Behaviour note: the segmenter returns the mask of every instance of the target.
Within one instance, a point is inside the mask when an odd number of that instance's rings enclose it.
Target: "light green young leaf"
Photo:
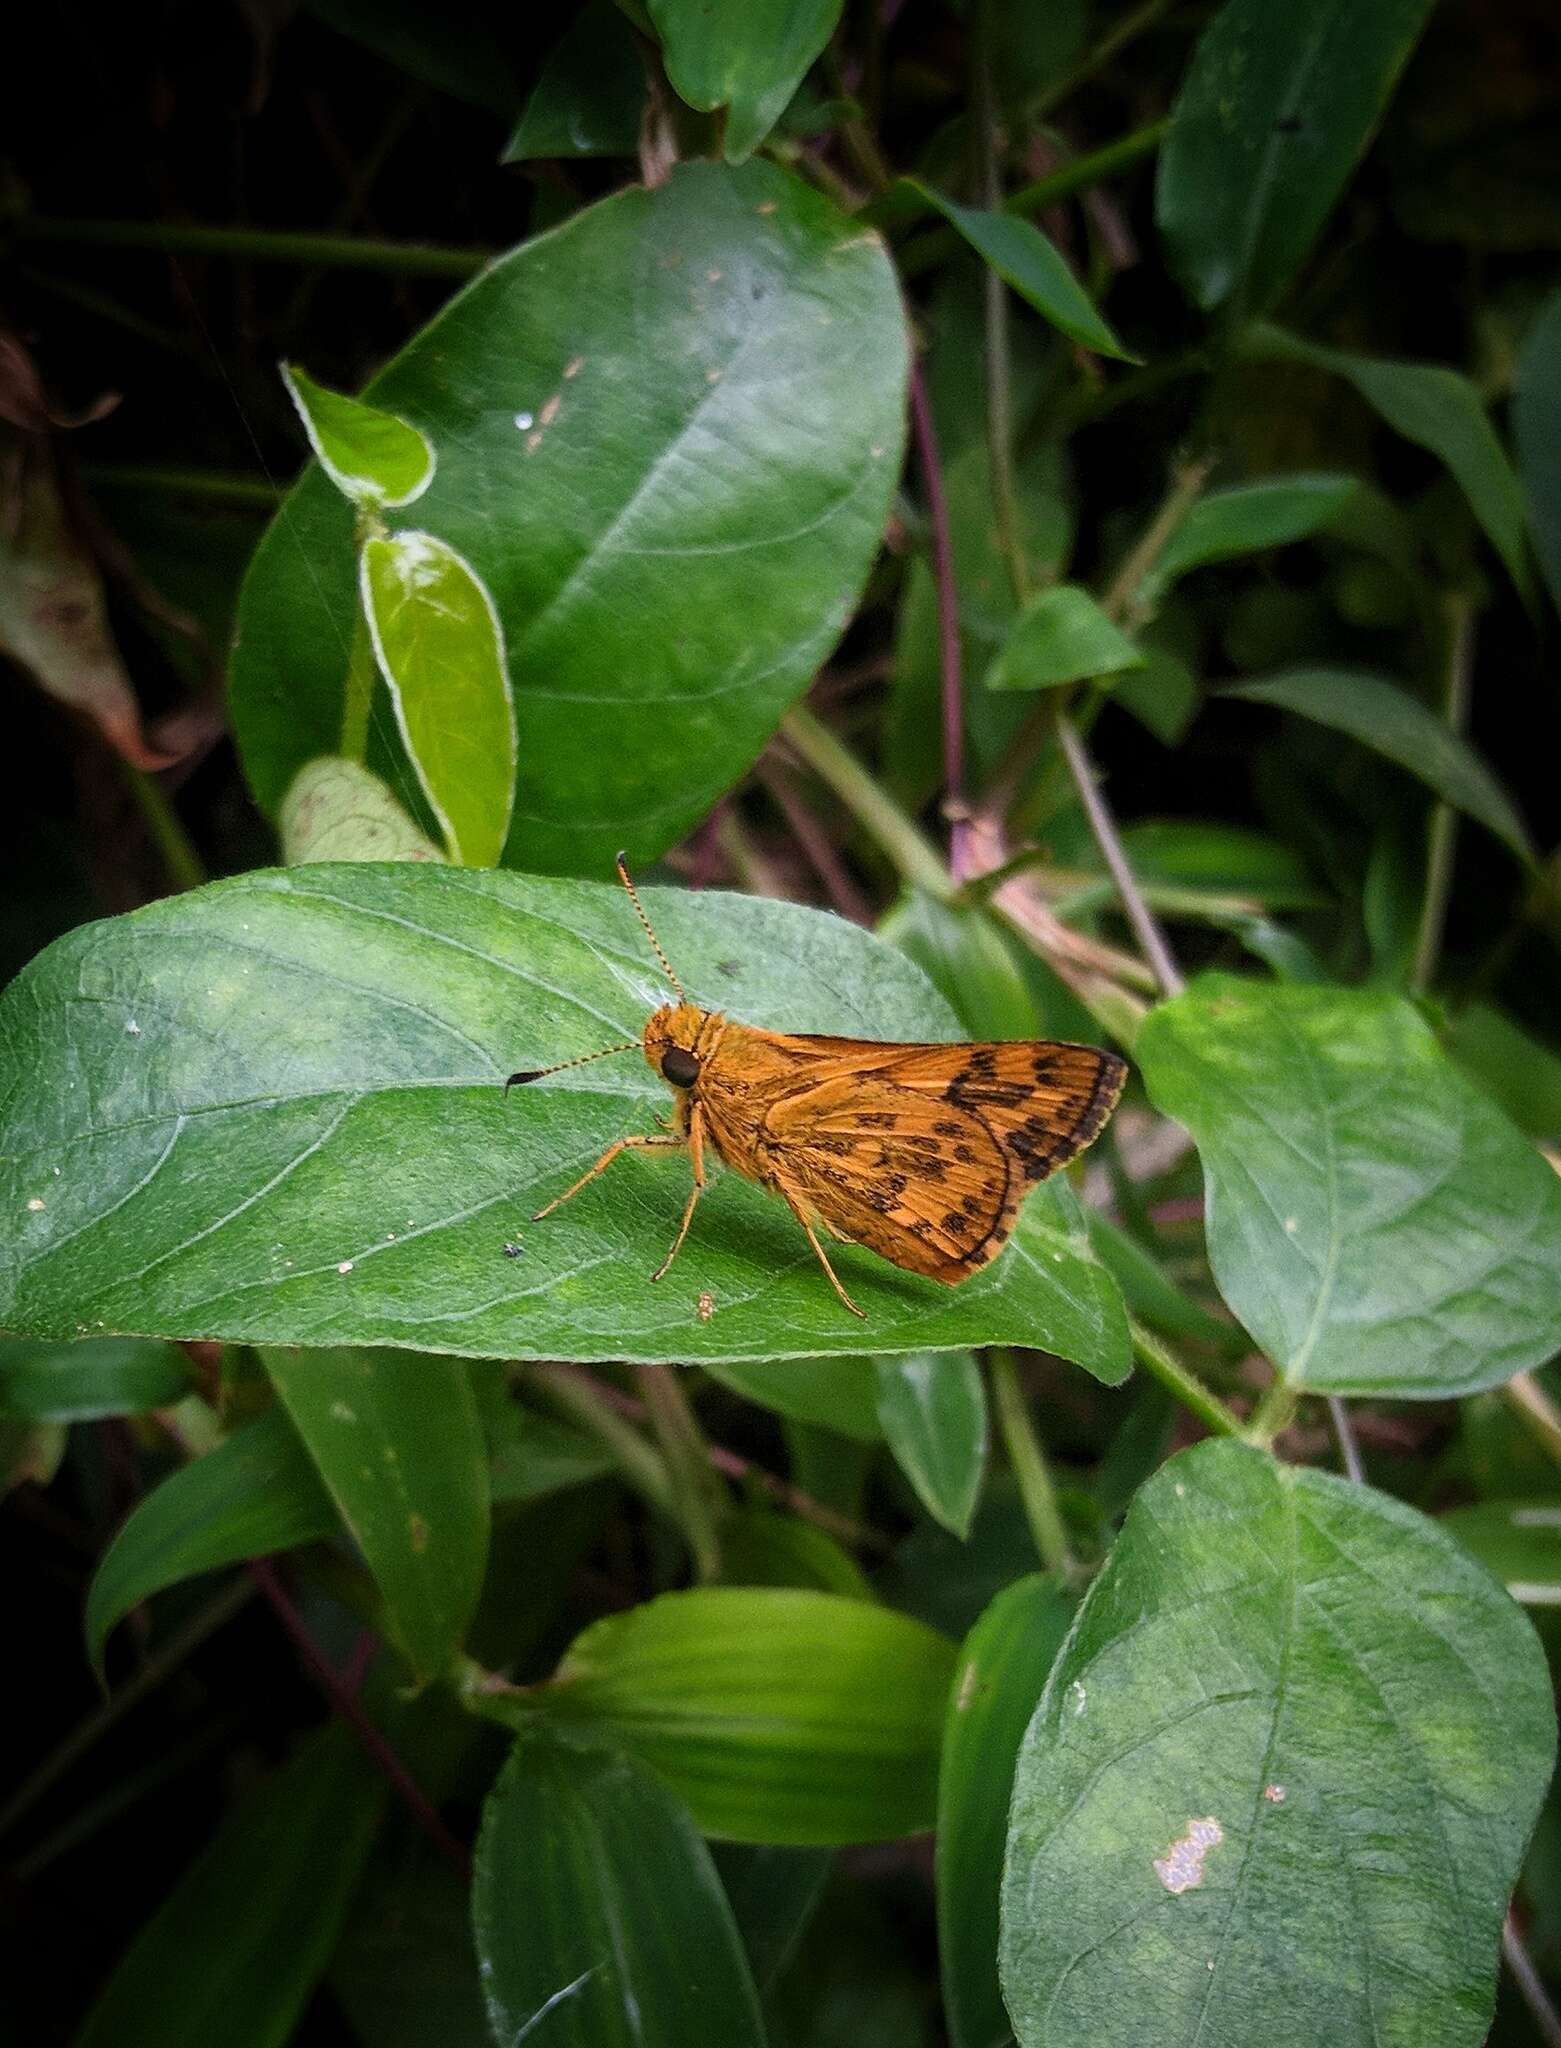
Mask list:
[[[1256,323],[1243,335],[1242,351],[1253,358],[1304,363],[1345,378],[1395,432],[1436,456],[1453,475],[1520,592],[1527,595],[1531,587],[1522,490],[1507,453],[1495,433],[1477,387],[1466,377],[1442,365],[1373,358],[1316,344],[1266,323]]]
[[[123,1615],[165,1587],[221,1567],[326,1538],[340,1527],[336,1510],[288,1417],[278,1409],[260,1418],[171,1475],[137,1504],[106,1550],[93,1577],[85,1609],[84,1630],[90,1663],[101,1672],[106,1638]]]
[[[668,78],[685,102],[703,112],[726,108],[722,147],[728,163],[741,163],[763,142],[829,38],[841,14],[842,0],[744,0],[742,7],[712,6],[705,0],[645,0],[661,42]]]
[[[518,741],[501,625],[490,594],[475,570],[457,551],[431,534],[413,531],[367,540],[361,555],[361,597],[380,670],[389,688],[403,742],[455,861],[471,867],[495,866],[503,854],[514,798]]]
[[[1145,666],[1145,655],[1113,623],[1086,590],[1076,585],[1061,585],[1036,593],[1018,616],[985,674],[985,686],[995,690],[1035,690]]]
[[[969,1352],[919,1353],[876,1361],[879,1420],[892,1453],[929,1515],[961,1539],[968,1535],[984,1472],[987,1440],[987,1410],[984,1386],[974,1357]]]
[[[282,363],[280,373],[318,460],[339,491],[356,506],[372,512],[404,507],[421,496],[435,476],[436,452],[426,435],[400,417],[316,383],[299,366]]]
[[[1194,503],[1170,538],[1138,594],[1143,602],[1155,602],[1175,580],[1195,568],[1303,540],[1327,525],[1343,512],[1359,489],[1354,479],[1344,475],[1300,473],[1232,487],[1209,495]]]
[[[525,1731],[487,1799],[475,1855],[472,1908],[479,1967],[495,2040],[515,2047],[532,2037],[549,2048],[763,2048],[765,2036],[754,1985],[727,1899],[705,1843],[679,1801],[655,1775],[628,1756],[537,1727]]]
[[[505,1076],[638,1038],[665,992],[621,888],[425,865],[354,863],[252,873],[66,936],[0,995],[0,1211],[9,1233],[0,1273],[0,1326],[35,1335],[147,1334],[321,1346],[364,1344],[514,1358],[687,1362],[897,1353],[1008,1342],[1042,1345],[1114,1383],[1128,1371],[1127,1332],[1117,1288],[1093,1258],[1072,1192],[1054,1181],[1028,1197],[1013,1241],[989,1267],[954,1289],[904,1273],[861,1248],[832,1254],[868,1320],[845,1313],[785,1206],[733,1173],[713,1182],[667,1282],[649,1285],[675,1233],[689,1183],[686,1160],[627,1157],[541,1224],[527,1220],[623,1134],[652,1131],[668,1091],[635,1051],[505,1095]],[[690,994],[708,1007],[772,1028],[905,1040],[958,1040],[960,1024],[910,962],[845,921],[767,900],[651,889],[645,903]]]
[[[930,1826],[934,1812],[939,1738],[954,1656],[953,1645],[918,1622],[869,1601],[804,1590],[716,1587],[671,1594],[592,1624],[573,1643],[538,1703],[553,1721],[584,1726],[653,1767],[679,1794],[706,1835],[759,1843],[828,1844],[885,1839]]]
[[[1125,349],[1053,243],[1031,220],[1006,212],[963,207],[920,179],[907,179],[899,186],[937,210],[977,253],[1035,310],[1067,337],[1087,349],[1128,363],[1139,360]]]
[[[219,2036],[225,2048],[283,2048],[292,2040],[313,1987],[324,1970],[369,1852],[384,1804],[385,1786],[349,1732],[337,1725],[310,1738],[289,1762],[258,1782],[178,1880],[126,1953],[76,2040],[76,2048],[207,2048]]]
[[[1502,1918],[1555,1758],[1555,1718],[1546,1663],[1530,1626],[1497,1584],[1434,1524],[1391,1497],[1227,1440],[1204,1443],[1167,1463],[1143,1489],[1058,1658],[1018,1759],[1002,1900],[1003,1989],[1021,2048],[1281,2041],[1289,2048],[1364,2048],[1395,2041],[1426,2048],[1478,2048],[1490,2022]]]
[[[1525,862],[1534,858],[1528,834],[1507,793],[1473,747],[1416,698],[1385,678],[1355,670],[1319,668],[1295,670],[1223,690],[1223,696],[1280,707],[1346,734],[1410,771],[1451,805],[1481,822]]]
[[[1191,298],[1207,312],[1229,301],[1259,311],[1278,295],[1303,259],[1365,146],[1431,8],[1431,0],[1379,0],[1364,9],[1352,0],[1226,0],[1202,34],[1172,111],[1172,130],[1159,155],[1156,216],[1171,265]]]
[[[1193,1132],[1205,1171],[1210,1261],[1224,1300],[1292,1384],[1341,1393],[1444,1399],[1497,1384],[1550,1356],[1561,1334],[1561,1182],[1540,1155],[1446,1057],[1414,1007],[1386,991],[1254,982],[1208,974],[1147,1018],[1134,1049],[1153,1101]]]
[[[420,1681],[436,1676],[461,1642],[481,1589],[489,1536],[489,1500],[485,1445],[466,1365],[459,1360],[403,1351],[290,1351],[269,1347],[263,1354],[268,1374],[371,1570],[383,1598],[389,1627]]]
[[[300,769],[282,803],[278,820],[284,862],[289,866],[311,861],[378,860],[445,861],[446,855],[421,831],[383,780],[359,763],[336,755],[315,759]]]

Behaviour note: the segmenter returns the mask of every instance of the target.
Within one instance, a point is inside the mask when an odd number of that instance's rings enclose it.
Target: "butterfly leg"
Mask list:
[[[689,1105],[687,1140],[691,1155],[693,1183],[674,1242],[661,1265],[651,1277],[653,1282],[661,1279],[670,1267],[687,1234],[697,1202],[706,1184],[703,1150],[703,1111],[697,1101]]]
[[[534,1214],[532,1221],[539,1221],[579,1192],[620,1154],[628,1149],[682,1149],[688,1141],[681,1135],[674,1136],[640,1135],[636,1134],[616,1140],[580,1179]]]
[[[782,1178],[776,1176],[773,1183],[781,1194],[805,1232],[814,1252],[837,1295],[847,1310],[860,1319],[867,1320],[866,1313],[855,1303],[842,1284],[820,1242],[807,1208]]]

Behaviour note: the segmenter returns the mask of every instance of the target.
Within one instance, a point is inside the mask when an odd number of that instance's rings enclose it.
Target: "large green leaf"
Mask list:
[[[939,1737],[954,1658],[953,1645],[920,1623],[871,1602],[817,1591],[718,1587],[671,1594],[594,1623],[571,1646],[539,1704],[554,1718],[588,1726],[658,1770],[681,1795],[706,1835],[761,1843],[822,1845],[888,1838],[932,1825]]]
[[[989,1268],[954,1290],[904,1274],[867,1252],[841,1247],[837,1261],[869,1320],[847,1316],[785,1207],[731,1173],[716,1181],[665,1284],[648,1284],[672,1239],[688,1185],[685,1161],[627,1158],[540,1225],[526,1220],[624,1132],[649,1130],[668,1093],[633,1053],[504,1095],[503,1076],[635,1037],[664,991],[620,889],[426,865],[360,863],[250,874],[66,936],[0,999],[0,1062],[10,1078],[0,1131],[0,1212],[20,1220],[0,1261],[0,1325],[35,1334],[152,1334],[310,1344],[376,1344],[507,1357],[692,1361],[1034,1343],[1114,1381],[1127,1371],[1126,1329],[1116,1286],[1094,1261],[1072,1192],[1052,1184],[1029,1199],[1013,1243]],[[844,921],[772,902],[651,890],[646,902],[693,996],[759,1024],[893,1039],[958,1037],[953,1017],[910,962]]]
[[[730,163],[741,163],[765,139],[829,38],[841,13],[842,0],[745,0],[742,6],[709,5],[709,0],[646,0],[646,7],[660,37],[668,78],[687,103],[705,112],[725,107],[724,152]]]
[[[1530,584],[1522,491],[1510,460],[1492,426],[1478,387],[1468,378],[1443,365],[1375,358],[1318,345],[1266,323],[1255,323],[1242,337],[1243,352],[1256,358],[1303,363],[1343,377],[1395,432],[1436,456],[1452,474],[1519,589],[1526,592]]]
[[[1325,473],[1301,473],[1235,486],[1196,500],[1172,534],[1139,591],[1142,598],[1155,599],[1178,578],[1194,568],[1303,540],[1336,519],[1360,488],[1351,477]]]
[[[1512,406],[1512,427],[1518,452],[1523,490],[1537,554],[1554,603],[1561,609],[1561,290],[1548,298],[1525,338],[1519,362]]]
[[[1353,670],[1318,668],[1292,671],[1226,689],[1224,695],[1291,711],[1354,738],[1417,776],[1447,802],[1482,823],[1522,859],[1532,858],[1528,835],[1506,791],[1474,748],[1410,693],[1381,677]]]
[[[174,1405],[190,1391],[191,1375],[187,1358],[173,1345],[149,1340],[112,1338],[62,1343],[0,1337],[0,1416],[43,1422],[85,1421]]]
[[[1442,1398],[1491,1386],[1549,1357],[1561,1333],[1561,1182],[1540,1155],[1446,1057],[1416,1010],[1392,993],[1206,976],[1146,1019],[1135,1049],[1154,1103],[1193,1132],[1206,1174],[1209,1258],[1225,1301],[1292,1384],[1345,1393]]]
[[[1075,1610],[1073,1599],[1053,1580],[1036,1573],[1018,1581],[998,1595],[977,1622],[961,1648],[947,1713],[939,1778],[936,1872],[941,1980],[951,2048],[993,2048],[1010,2034],[998,1979],[999,1906],[1006,1832],[1017,1754]]]
[[[181,1877],[122,1960],[76,2041],[76,2048],[207,2048],[219,2038],[227,2048],[281,2048],[292,2039],[309,1994],[327,1962],[368,1853],[383,1803],[384,1784],[346,1731],[333,1727],[310,1739],[288,1764],[260,1781]]]
[[[657,191],[634,188],[608,198],[490,267],[409,344],[364,395],[425,431],[440,459],[416,522],[459,552],[491,592],[503,631],[519,731],[519,778],[506,858],[514,866],[605,875],[621,843],[641,862],[673,843],[751,763],[849,618],[879,541],[898,467],[906,370],[905,327],[892,272],[877,236],[854,229],[826,200],[766,162],[737,169],[687,164]],[[356,601],[351,509],[317,469],[286,500],[245,580],[233,666],[233,712],[246,770],[262,805],[274,811],[300,765],[337,748]],[[381,694],[372,761],[403,795],[414,785]]]
[[[523,1734],[487,1800],[476,1852],[472,1905],[479,1964],[495,2040],[510,2045],[535,2037],[553,2048],[763,2048],[764,2031],[751,1974],[719,1876],[689,1816],[665,1786],[632,1758],[539,1728]]]
[[[878,1360],[878,1415],[890,1450],[930,1516],[961,1538],[968,1534],[985,1466],[987,1419],[985,1392],[978,1365],[968,1351],[943,1354],[923,1353]]]
[[[89,1590],[83,1624],[90,1661],[100,1669],[107,1635],[126,1613],[159,1590],[197,1574],[329,1536],[339,1528],[337,1513],[291,1423],[281,1411],[272,1411],[174,1473],[136,1506],[103,1555]]]
[[[264,1355],[268,1373],[372,1572],[383,1597],[388,1627],[421,1680],[437,1674],[460,1643],[481,1589],[488,1548],[489,1500],[485,1445],[466,1364],[456,1359],[399,1351],[286,1351],[270,1347]]]
[[[1545,1661],[1530,1626],[1500,1588],[1434,1525],[1398,1501],[1315,1470],[1284,1466],[1253,1449],[1221,1440],[1174,1458],[1144,1488],[1057,1661],[1018,1760],[1003,1901],[1002,1982],[1021,2048],[1281,2042],[1288,2048],[1477,2048],[1490,2021],[1501,1918],[1554,1761],[1555,1719]]]
[[[1275,298],[1298,267],[1363,150],[1431,8],[1431,0],[1293,0],[1281,8],[1266,0],[1227,0],[1201,37],[1173,109],[1171,131],[1159,154],[1156,214],[1172,268],[1196,303],[1208,311],[1231,300],[1257,311]]]

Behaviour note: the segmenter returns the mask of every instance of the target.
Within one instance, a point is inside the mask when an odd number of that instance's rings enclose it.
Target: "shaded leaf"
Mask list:
[[[105,1639],[123,1615],[159,1590],[201,1573],[331,1536],[339,1527],[336,1510],[288,1417],[278,1409],[261,1417],[170,1476],[136,1506],[104,1553],[91,1583],[83,1620],[89,1660],[101,1671]]]
[[[1403,2041],[1431,2048],[1477,2048],[1490,2021],[1501,1920],[1554,1759],[1555,1723],[1548,1672],[1531,1628],[1497,1585],[1433,1524],[1392,1498],[1225,1440],[1177,1456],[1144,1488],[1056,1663],[1018,1759],[1003,1900],[1002,1978],[1021,2046],[1274,2040],[1309,2048]]]
[[[1537,1139],[1561,1140],[1561,1057],[1502,1013],[1476,1002],[1461,1009],[1446,1024],[1442,1038],[1454,1060],[1489,1094],[1493,1096],[1518,1127]]]
[[[483,1986],[495,2040],[516,2045],[533,2034],[560,2048],[762,2048],[764,2033],[754,1986],[728,1903],[706,1847],[680,1803],[658,1778],[629,1757],[538,1728],[524,1733],[487,1799],[476,1851],[472,1911]]]
[[[1266,0],[1227,0],[1201,35],[1172,111],[1172,129],[1159,154],[1155,213],[1171,267],[1192,299],[1207,311],[1233,300],[1256,311],[1275,299],[1303,259],[1361,154],[1430,11],[1431,0],[1384,0],[1364,9],[1347,0],[1298,0],[1278,11]]]
[[[494,866],[502,856],[513,802],[517,756],[515,715],[509,692],[502,629],[489,592],[468,561],[430,533],[406,532],[367,541],[362,552],[361,594],[379,668],[389,688],[403,742],[454,859],[468,866]]]
[[[853,1557],[824,1530],[793,1515],[752,1506],[727,1517],[720,1526],[721,1583],[734,1586],[772,1586],[811,1589],[857,1599],[873,1600],[872,1588]]]
[[[487,1554],[489,1500],[485,1448],[467,1368],[461,1361],[412,1352],[286,1351],[272,1348],[263,1353],[267,1372],[378,1584],[391,1633],[421,1680],[438,1674],[462,1639],[480,1593]]]
[[[1221,695],[1285,709],[1346,734],[1410,771],[1451,805],[1481,822],[1524,861],[1533,858],[1527,832],[1505,790],[1472,746],[1416,698],[1383,677],[1352,669],[1299,669],[1225,689]]]
[[[1525,338],[1518,364],[1512,404],[1512,429],[1517,449],[1523,490],[1535,549],[1555,606],[1561,609],[1561,290],[1549,296]]]
[[[1449,1510],[1439,1518],[1440,1526],[1455,1536],[1491,1574],[1501,1580],[1511,1598],[1524,1606],[1540,1608],[1561,1606],[1561,1504],[1553,1500],[1523,1500],[1506,1498]]]
[[[418,508],[420,524],[463,557],[492,596],[502,629],[519,729],[519,776],[506,859],[513,866],[606,876],[619,846],[644,863],[681,837],[747,769],[840,635],[877,551],[900,458],[906,369],[905,319],[881,242],[853,227],[826,200],[766,162],[735,171],[701,162],[680,166],[662,188],[620,191],[498,261],[472,283],[366,389],[371,402],[409,418],[440,447],[440,470]],[[242,591],[231,704],[246,772],[263,807],[273,811],[304,762],[337,749],[357,598],[350,508],[315,470],[293,489],[256,553]],[[390,719],[376,716],[370,764],[399,790],[410,780]]]
[[[300,768],[281,804],[277,820],[285,864],[350,860],[399,860],[444,862],[446,856],[420,829],[382,779],[358,763],[338,756],[323,756]]]
[[[727,162],[740,164],[765,139],[829,38],[841,14],[842,0],[745,0],[743,7],[712,7],[707,0],[645,0],[661,42],[668,78],[684,100],[701,111],[727,110],[722,138]]]
[[[714,1182],[667,1282],[647,1283],[671,1242],[686,1194],[687,1164],[677,1159],[626,1159],[541,1225],[524,1221],[626,1131],[651,1130],[667,1090],[632,1053],[505,1096],[503,1076],[634,1038],[663,994],[621,889],[440,867],[359,863],[254,873],[65,937],[0,996],[0,1058],[10,1078],[0,1129],[0,1215],[19,1220],[0,1268],[0,1326],[55,1337],[113,1332],[311,1344],[388,1344],[490,1357],[698,1361],[961,1348],[999,1340],[1041,1345],[1114,1382],[1127,1372],[1127,1336],[1116,1286],[1093,1260],[1072,1194],[1056,1181],[1032,1194],[1003,1256],[957,1289],[916,1278],[849,1246],[836,1259],[869,1320],[846,1316],[785,1207],[731,1173]],[[844,921],[771,901],[649,890],[646,903],[694,998],[760,1025],[892,1039],[957,1038],[957,1022],[909,962]]]
[[[832,1355],[823,1357],[771,1358],[702,1361],[711,1377],[741,1396],[792,1420],[831,1429],[863,1442],[876,1443],[882,1439],[874,1361],[866,1357]]]
[[[1435,1399],[1492,1386],[1551,1355],[1561,1326],[1561,1182],[1538,1153],[1444,1055],[1420,1015],[1402,998],[1380,991],[1252,982],[1207,974],[1147,1018],[1135,1049],[1151,1098],[1193,1132],[1205,1170],[1209,1256],[1220,1291],[1238,1318],[1293,1384],[1338,1392]]]
[[[1145,666],[1145,657],[1081,586],[1064,584],[1036,593],[1021,611],[985,674],[985,687],[997,690],[1034,690]]]
[[[1006,1040],[1045,1036],[1037,1006],[1011,945],[1000,926],[985,911],[946,904],[923,892],[910,888],[879,924],[879,934],[921,967],[957,1015],[971,1039]]]
[[[590,0],[572,17],[548,55],[518,121],[503,150],[501,161],[508,163],[557,157],[632,156],[637,150],[647,77],[625,16],[612,0]]]
[[[302,422],[315,455],[336,487],[355,505],[375,511],[406,506],[421,496],[432,480],[436,465],[435,450],[425,435],[403,419],[317,383],[296,365],[281,364],[281,377]]]
[[[709,1835],[759,1843],[822,1845],[891,1838],[932,1824],[939,1734],[953,1662],[953,1645],[923,1625],[874,1603],[814,1591],[718,1587],[671,1594],[592,1624],[570,1647],[549,1688],[537,1697],[550,1717],[585,1725],[655,1768],[687,1804],[701,1830]]]
[[[0,1415],[37,1422],[77,1422],[135,1413],[176,1404],[190,1391],[191,1375],[188,1361],[175,1346],[151,1340],[114,1338],[62,1343],[0,1337]]]
[[[987,1404],[979,1368],[970,1352],[918,1353],[876,1361],[878,1384],[877,1407],[883,1433],[896,1460],[928,1514],[962,1539],[968,1533],[984,1473],[987,1435]]]
[[[723,1843],[714,1845],[712,1852],[748,1954],[756,1984],[762,1995],[785,1970],[821,1898],[833,1861],[831,1851]]]
[[[1197,499],[1176,528],[1139,591],[1141,601],[1152,602],[1178,578],[1195,568],[1303,540],[1338,519],[1359,488],[1353,478],[1339,475],[1303,473],[1237,486]]]

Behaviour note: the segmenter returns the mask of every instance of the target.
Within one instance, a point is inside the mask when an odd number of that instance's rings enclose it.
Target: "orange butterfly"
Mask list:
[[[667,960],[620,855],[617,869],[677,999],[652,1013],[641,1038],[552,1067],[512,1074],[505,1089],[614,1053],[637,1049],[674,1091],[674,1124],[665,1134],[626,1136],[615,1141],[580,1179],[535,1214],[536,1222],[570,1199],[627,1149],[688,1150],[693,1183],[674,1242],[653,1280],[661,1280],[683,1242],[707,1179],[706,1152],[787,1201],[841,1301],[854,1315],[865,1315],[843,1287],[814,1229],[816,1217],[837,1240],[867,1246],[899,1267],[953,1285],[986,1265],[1007,1241],[1025,1191],[1072,1160],[1099,1135],[1122,1090],[1127,1064],[1111,1051],[1055,1041],[913,1044],[770,1032],[693,1005]]]

